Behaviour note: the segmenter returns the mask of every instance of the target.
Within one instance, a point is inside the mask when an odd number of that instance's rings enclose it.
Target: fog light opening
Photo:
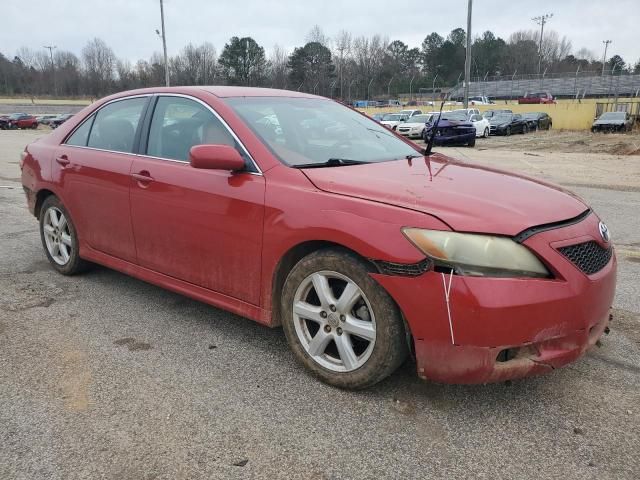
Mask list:
[[[496,359],[497,362],[507,362],[517,357],[517,356],[519,349],[517,348],[511,348],[507,349],[504,349],[499,352]]]

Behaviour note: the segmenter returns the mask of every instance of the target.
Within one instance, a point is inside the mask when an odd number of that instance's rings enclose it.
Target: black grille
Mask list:
[[[607,265],[611,258],[612,254],[612,248],[602,248],[595,240],[583,243],[559,248],[560,253],[567,258],[583,272],[589,276],[601,270]]]
[[[431,261],[426,258],[422,261],[414,264],[405,264],[383,261],[378,260],[374,262],[383,274],[389,275],[410,276],[418,276],[424,273],[431,267]]]

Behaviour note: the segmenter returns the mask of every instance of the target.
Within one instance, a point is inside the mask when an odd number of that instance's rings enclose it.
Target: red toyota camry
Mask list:
[[[55,269],[66,276],[78,273],[92,261],[274,327],[281,325],[295,357],[321,380],[345,388],[366,388],[391,374],[411,353],[416,359],[418,376],[443,383],[487,383],[547,372],[579,358],[606,330],[616,282],[616,260],[606,226],[582,200],[561,188],[519,175],[459,162],[439,154],[429,154],[360,113],[325,98],[288,91],[232,87],[175,87],[124,92],[96,102],[44,138],[27,146],[21,162],[22,180],[31,212],[39,219],[44,252]]]

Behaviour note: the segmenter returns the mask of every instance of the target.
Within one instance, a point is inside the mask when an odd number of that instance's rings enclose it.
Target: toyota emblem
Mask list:
[[[610,238],[610,233],[608,229],[608,228],[604,222],[600,221],[599,224],[599,231],[602,238],[604,242],[609,242]]]

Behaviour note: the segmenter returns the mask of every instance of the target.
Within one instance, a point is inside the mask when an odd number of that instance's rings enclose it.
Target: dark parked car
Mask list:
[[[0,129],[4,130],[9,128],[9,122],[8,115],[0,115]]]
[[[437,125],[434,141],[434,145],[439,146],[456,146],[465,145],[471,147],[475,146],[476,136],[476,130],[472,123],[466,120],[464,116],[460,114],[448,114],[443,113]],[[432,134],[437,118],[437,114],[432,117],[431,123],[427,123],[423,133],[423,138],[426,143]]]
[[[631,131],[633,125],[633,121],[627,112],[605,112],[594,122],[591,128],[591,132],[620,132]]]
[[[38,122],[35,116],[30,115],[23,113],[14,113],[8,117],[9,124],[9,128],[17,128],[24,129],[28,128],[35,129],[38,127]]]
[[[490,135],[510,135],[513,133],[528,133],[529,129],[527,121],[520,114],[504,113],[500,113],[488,119],[490,120]]]
[[[506,109],[490,109],[492,110],[487,110],[481,115],[484,117],[490,119],[494,116],[495,116],[501,113],[513,113],[512,110]]]
[[[58,127],[73,116],[73,114],[62,114],[50,121],[49,126],[53,129],[54,129]]]
[[[547,113],[541,112],[532,112],[530,113],[526,113],[522,115],[527,122],[529,130],[534,130],[534,131],[539,129],[548,130],[552,128],[552,119]]]
[[[40,115],[42,116],[37,116],[36,118],[39,124],[44,125],[49,125],[52,120],[56,119],[59,115]]]

